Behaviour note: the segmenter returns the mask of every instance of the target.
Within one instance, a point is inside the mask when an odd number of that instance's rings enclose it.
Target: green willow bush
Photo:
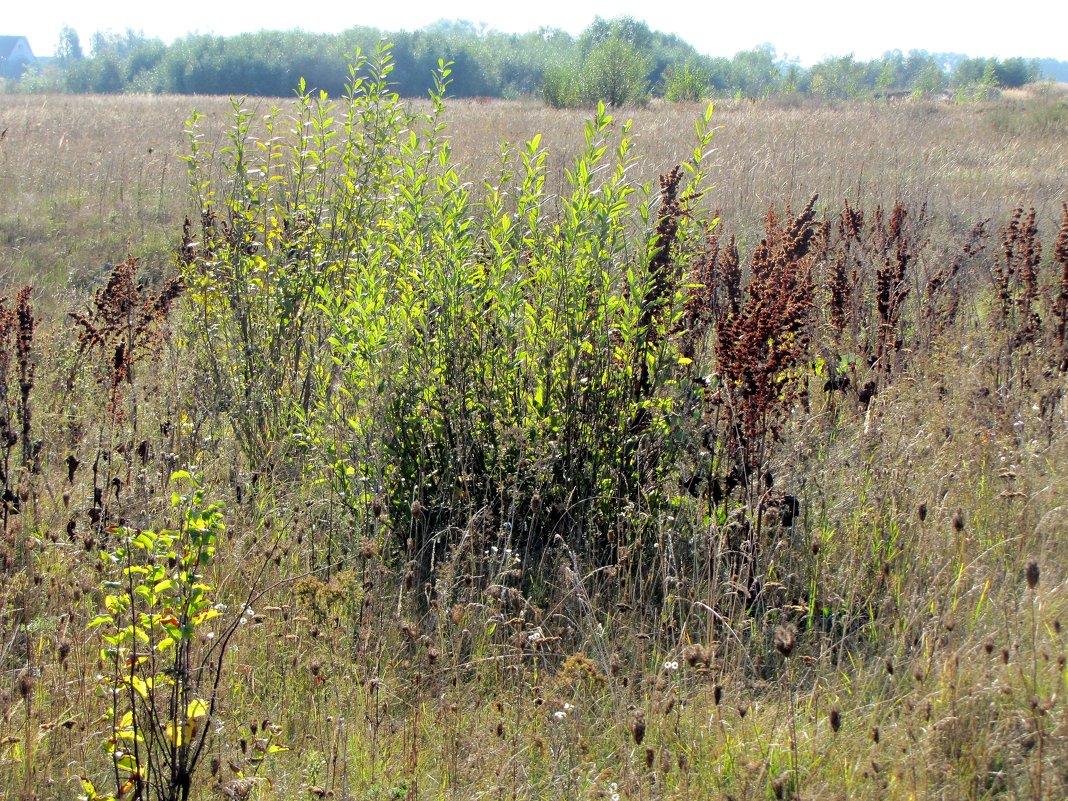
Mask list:
[[[546,155],[537,136],[520,148],[503,147],[498,177],[474,193],[454,165],[442,116],[449,69],[440,63],[429,112],[415,113],[389,87],[389,48],[354,62],[345,98],[303,95],[290,122],[274,110],[263,122],[265,136],[254,136],[252,114],[235,105],[231,142],[214,154],[203,147],[193,118],[189,169],[201,206],[201,239],[188,227],[182,262],[197,314],[193,336],[213,388],[202,400],[228,415],[252,469],[272,470],[299,452],[307,481],[328,482],[343,514],[330,546],[377,538],[393,545],[421,586],[446,553],[476,559],[499,538],[532,561],[540,558],[556,538],[602,565],[635,538],[669,496],[659,490],[664,477],[674,471],[675,417],[693,413],[693,360],[680,354],[676,335],[692,261],[702,253],[711,223],[701,221],[695,206],[701,195],[702,157],[709,147],[711,108],[697,123],[697,145],[691,161],[662,180],[659,194],[634,182],[629,123],[618,128],[602,106],[586,125],[584,150],[567,173],[569,195],[556,199],[545,192]],[[212,176],[219,163],[225,170],[225,189]]]

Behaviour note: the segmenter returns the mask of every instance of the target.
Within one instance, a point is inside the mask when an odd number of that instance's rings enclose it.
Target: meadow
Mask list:
[[[577,112],[521,102],[396,101],[372,58],[349,98],[281,100],[172,97],[0,96],[0,454],[3,527],[0,560],[0,785],[6,798],[664,799],[1058,799],[1068,795],[1066,572],[1068,561],[1068,115],[1056,87],[1038,87],[979,104],[730,102]]]

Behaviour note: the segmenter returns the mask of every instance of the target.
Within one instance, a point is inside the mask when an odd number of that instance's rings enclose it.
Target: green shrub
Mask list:
[[[664,98],[672,102],[693,102],[702,100],[708,97],[711,92],[712,76],[710,71],[690,63],[686,63],[679,67],[670,66],[664,73]]]
[[[216,154],[205,153],[192,130],[190,166],[203,211],[199,245],[188,234],[184,265],[197,310],[195,337],[215,391],[204,400],[228,416],[251,466],[277,464],[282,454],[303,453],[309,479],[328,482],[348,517],[342,546],[389,531],[399,555],[426,579],[444,552],[475,530],[474,538],[502,535],[533,559],[556,537],[599,560],[607,558],[620,515],[644,515],[662,501],[657,488],[664,473],[673,469],[671,423],[680,378],[687,376],[672,334],[680,311],[688,260],[701,251],[706,227],[689,212],[699,195],[700,161],[712,132],[705,115],[694,159],[663,182],[659,198],[633,182],[629,123],[617,135],[603,105],[586,125],[584,150],[567,173],[569,195],[556,199],[545,193],[546,155],[537,136],[517,151],[504,150],[498,178],[476,198],[453,164],[442,117],[449,69],[440,65],[431,111],[418,115],[402,105],[388,85],[389,49],[354,64],[348,95],[336,105],[323,96],[301,98],[292,137],[281,135],[281,120],[269,116],[264,141],[253,139],[249,115],[235,106],[232,142]],[[218,190],[209,176],[213,161],[224,165],[229,186]]]

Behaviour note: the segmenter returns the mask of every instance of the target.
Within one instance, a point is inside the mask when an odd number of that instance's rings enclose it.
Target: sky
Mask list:
[[[414,30],[443,18],[468,20],[504,32],[529,32],[548,25],[577,35],[598,15],[606,18],[627,15],[644,20],[652,29],[679,35],[706,55],[725,56],[763,44],[771,44],[780,56],[808,66],[826,57],[851,54],[868,61],[892,49],[963,53],[971,56],[1068,58],[1068,3],[1063,0],[1035,0],[1018,14],[1008,2],[944,0],[790,0],[737,0],[730,2],[691,0],[692,11],[682,11],[682,4],[644,0],[623,0],[587,2],[560,0],[465,0],[447,4],[416,0],[388,3],[353,0],[312,4],[305,15],[297,14],[292,0],[238,0],[206,4],[133,0],[41,0],[37,2],[9,1],[0,17],[0,34],[27,36],[36,55],[52,55],[64,25],[76,29],[86,49],[94,32],[134,30],[168,42],[187,33],[233,34],[266,29],[302,29],[315,32],[339,31],[359,25],[391,30]]]

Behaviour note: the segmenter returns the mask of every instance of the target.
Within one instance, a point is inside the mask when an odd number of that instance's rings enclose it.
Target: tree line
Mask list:
[[[504,98],[539,97],[556,107],[639,104],[654,96],[673,101],[694,101],[712,97],[762,98],[777,95],[848,99],[904,96],[929,97],[948,91],[969,98],[1068,72],[1068,64],[1051,60],[972,58],[961,55],[892,51],[870,62],[850,55],[828,58],[808,68],[781,58],[770,44],[740,52],[729,58],[704,55],[676,35],[651,30],[647,24],[625,16],[610,20],[598,18],[577,37],[548,26],[526,34],[507,34],[460,21],[443,21],[416,31],[389,32],[362,26],[332,35],[293,31],[263,31],[228,37],[193,33],[168,44],[136,32],[94,34],[87,53],[74,29],[63,29],[55,57],[6,87],[7,91],[93,93],[161,93],[227,95],[292,96],[302,77],[309,88],[341,95],[351,54],[372,51],[381,40],[391,41],[394,65],[391,80],[400,96],[425,96],[438,61],[452,62],[451,96]]]

